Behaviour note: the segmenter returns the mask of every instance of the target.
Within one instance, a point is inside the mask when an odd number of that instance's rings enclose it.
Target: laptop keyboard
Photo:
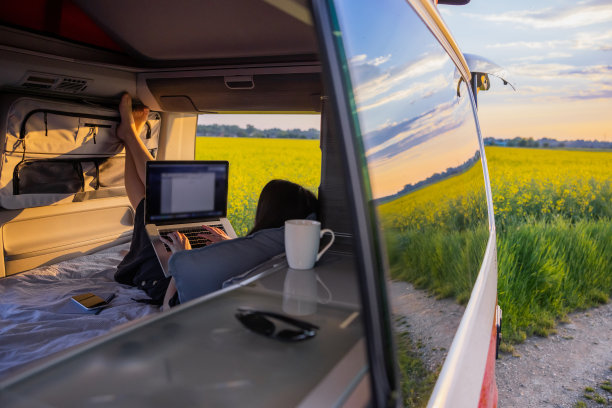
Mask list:
[[[211,241],[198,235],[210,235],[210,232],[200,226],[195,227],[191,227],[174,229],[164,230],[159,230],[159,235],[167,239],[167,237],[171,232],[178,231],[186,235],[193,249],[205,246],[211,243]],[[210,227],[215,227],[221,229],[224,233],[225,230],[222,224],[217,224],[213,225],[207,225]],[[164,244],[167,251],[170,252],[170,248]]]

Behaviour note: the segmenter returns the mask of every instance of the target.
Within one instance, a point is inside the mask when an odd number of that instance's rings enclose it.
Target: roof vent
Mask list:
[[[88,79],[64,76],[52,74],[36,72],[28,72],[20,84],[20,86],[32,89],[38,89],[54,91],[66,93],[79,93],[84,91],[92,80]]]

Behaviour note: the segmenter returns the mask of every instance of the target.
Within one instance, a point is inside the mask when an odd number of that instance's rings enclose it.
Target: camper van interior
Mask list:
[[[431,1],[386,1],[384,8],[367,2],[303,0],[147,1],[27,0],[0,4],[0,249],[0,403],[3,407],[42,406],[64,407],[203,406],[402,406],[393,306],[387,287],[391,272],[402,269],[429,275],[427,237],[457,234],[456,248],[447,247],[438,263],[470,268],[471,278],[461,283],[467,305],[452,345],[436,370],[441,371],[429,402],[438,406],[493,406],[496,396],[492,358],[496,339],[496,283],[495,234],[486,165],[467,64]],[[218,289],[164,311],[148,303],[141,288],[118,284],[112,275],[130,246],[135,213],[124,188],[125,148],[115,133],[120,120],[117,108],[124,91],[150,110],[139,137],[156,161],[194,161],[198,114],[320,114],[320,181],[317,190],[321,226],[334,232],[335,241],[312,270],[289,269],[284,254],[272,257],[218,285]],[[424,191],[444,183],[447,196],[457,197],[455,208],[468,199],[478,203],[475,211],[444,225],[448,213],[423,198]],[[71,298],[91,292],[107,302],[103,307],[86,309]],[[425,221],[419,202],[436,210],[433,221]],[[169,274],[180,278],[187,272],[171,269]]]

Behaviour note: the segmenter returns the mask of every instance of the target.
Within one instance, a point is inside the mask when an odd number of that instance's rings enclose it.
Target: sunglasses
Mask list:
[[[319,327],[310,323],[279,314],[278,313],[239,308],[235,316],[244,326],[254,332],[268,337],[277,339],[282,341],[293,342],[306,340],[315,336]],[[293,326],[297,329],[287,329],[277,330],[276,326],[269,318],[275,319],[287,325]]]

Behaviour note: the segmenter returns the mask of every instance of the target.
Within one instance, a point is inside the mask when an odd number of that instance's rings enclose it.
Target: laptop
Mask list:
[[[225,161],[147,161],[146,166],[145,220],[145,227],[164,273],[168,276],[168,263],[171,253],[169,249],[159,238],[173,231],[180,231],[189,237],[193,249],[206,245],[211,242],[196,236],[208,232],[202,229],[202,224],[223,229],[230,238],[236,238],[236,234],[227,217],[228,183],[228,173],[229,163]]]

